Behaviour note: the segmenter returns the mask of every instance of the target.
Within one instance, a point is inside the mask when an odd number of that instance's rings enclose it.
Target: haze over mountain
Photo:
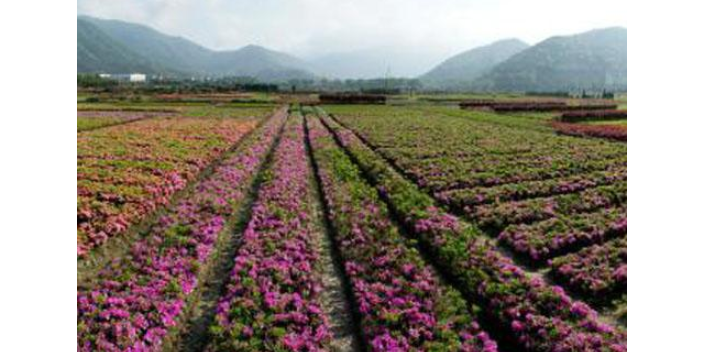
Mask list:
[[[499,91],[557,91],[579,89],[604,89],[627,88],[627,29],[620,27],[612,27],[569,36],[556,36],[541,42],[519,53],[499,64],[475,82],[475,88]]]
[[[325,77],[344,79],[365,79],[387,77],[415,77],[426,71],[438,59],[423,54],[424,48],[390,48],[374,48],[331,53],[313,57],[308,60],[314,68],[315,72]]]
[[[516,54],[529,47],[530,45],[518,39],[506,39],[460,53],[446,60],[431,70],[420,77],[425,87],[443,89],[457,89],[468,88],[474,80],[489,71],[495,66]]]
[[[80,15],[78,19],[78,72],[102,72],[115,73],[138,72],[153,74],[169,74],[224,76],[251,76],[263,81],[273,81],[293,79],[310,79],[314,77],[305,62],[290,55],[253,45],[249,45],[235,51],[216,51],[205,48],[184,38],[166,35],[146,26],[115,20],[104,20]]]

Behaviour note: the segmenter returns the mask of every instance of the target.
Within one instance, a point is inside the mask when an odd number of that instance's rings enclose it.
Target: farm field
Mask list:
[[[552,260],[560,262],[563,255],[589,255],[579,250],[626,238],[626,148],[624,144],[588,139],[569,138],[518,127],[511,128],[473,119],[469,116],[462,118],[377,108],[358,112],[330,106],[328,110],[343,125],[349,127],[381,156],[453,213],[475,224],[502,247],[510,251],[517,261],[527,263],[529,267],[541,268]],[[604,306],[625,293],[625,276],[622,282],[601,278],[599,271],[625,271],[625,253],[606,267],[595,264],[582,270],[594,272],[596,284],[605,286],[599,290],[586,290],[571,277],[573,271],[563,270],[558,276],[567,288],[585,292],[581,298]]]
[[[614,140],[556,134],[550,122],[553,115],[462,110],[448,103],[463,97],[422,97],[401,105],[330,105],[272,104],[280,98],[256,97],[268,103],[236,102],[201,102],[223,96],[149,97],[141,102],[78,102],[78,235],[77,342],[79,351],[450,351],[620,352],[627,350],[627,145]]]
[[[102,127],[118,125],[119,124],[132,122],[143,119],[158,117],[167,117],[174,116],[174,113],[168,112],[133,111],[125,111],[95,110],[78,110],[77,131],[79,132],[97,129]]]
[[[77,139],[78,157],[78,255],[84,255],[93,248],[102,244],[110,237],[117,236],[151,212],[168,203],[172,195],[186,187],[203,169],[255,127],[260,119],[272,109],[255,109],[251,110],[238,110],[239,115],[233,115],[228,118],[200,118],[190,117],[178,118],[162,113],[147,113],[104,111],[91,111],[91,115],[102,113],[110,120],[135,117],[138,121],[125,124],[122,120],[116,126],[104,125],[85,131],[79,131]]]

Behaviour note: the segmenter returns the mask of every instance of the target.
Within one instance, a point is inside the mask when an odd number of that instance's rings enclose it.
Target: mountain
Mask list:
[[[627,29],[619,27],[600,29],[576,35],[552,37],[515,55],[494,68],[475,82],[475,88],[497,91],[559,91],[581,89],[622,89],[627,87]]]
[[[420,77],[425,87],[432,88],[453,88],[458,89],[469,86],[472,81],[491,70],[493,67],[529,47],[527,43],[517,39],[506,39],[491,44],[466,51],[451,57]]]
[[[77,38],[78,72],[100,72],[113,73],[136,72],[158,72],[161,70],[158,66],[144,57],[139,55],[106,34],[90,22],[79,19],[77,25]]]
[[[229,51],[215,52],[211,58],[209,64],[209,71],[219,75],[246,76],[255,76],[260,79],[270,81],[293,79],[311,79],[315,77],[310,71],[311,69],[307,63],[300,59],[285,53],[270,50],[260,46],[253,45],[249,45],[235,51]]]
[[[306,63],[299,59],[287,54],[252,45],[230,51],[214,51],[181,37],[169,36],[146,26],[117,20],[106,20],[84,16],[78,16],[79,27],[78,40],[79,53],[78,60],[79,72],[112,72],[179,73],[183,75],[212,76],[251,76],[263,81],[279,81],[291,79],[311,79],[315,77]],[[81,47],[85,51],[111,52],[113,56],[81,55]],[[100,37],[104,40],[87,40],[93,37]]]
[[[80,16],[77,21],[90,23],[99,29],[115,41],[146,58],[154,62],[163,63],[172,70],[203,74],[207,73],[207,63],[213,52],[184,38],[166,35],[146,26],[117,20],[107,20],[84,16]]]

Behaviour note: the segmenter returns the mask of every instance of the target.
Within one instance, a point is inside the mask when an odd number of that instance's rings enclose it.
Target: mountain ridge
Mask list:
[[[104,72],[117,73],[120,69],[136,67],[149,74],[167,74],[209,76],[248,76],[267,81],[280,81],[292,79],[313,79],[315,76],[304,61],[288,54],[272,50],[256,45],[248,45],[237,50],[219,51],[209,49],[182,37],[165,34],[148,26],[117,20],[107,20],[86,16],[78,16],[78,72]],[[86,55],[93,48],[100,45],[95,41],[86,41],[92,34],[110,39],[105,42],[106,50],[128,59],[132,63],[125,65],[118,65],[107,59],[103,62],[90,61],[91,57]]]
[[[498,64],[506,60],[517,53],[530,47],[530,45],[516,38],[511,38],[494,42],[487,45],[477,47],[457,54],[445,60],[426,73],[419,77],[425,86],[433,88],[459,88],[471,86],[471,82]]]
[[[416,62],[414,67],[405,67],[403,62],[396,62],[400,52],[377,50],[364,50],[327,54],[327,59],[312,59],[304,60],[292,55],[252,44],[233,50],[220,51],[207,48],[184,37],[165,34],[146,25],[81,15],[77,17],[78,73],[128,73],[132,72],[183,77],[203,77],[244,76],[267,82],[298,80],[378,78],[401,71],[413,71],[428,63]],[[609,27],[571,35],[554,36],[531,46],[517,39],[506,39],[470,49],[449,57],[418,77],[425,88],[447,90],[524,91],[550,91],[584,89],[625,89],[627,85],[627,30],[623,27]]]
[[[497,65],[473,84],[475,88],[483,90],[508,91],[559,91],[581,89],[625,89],[627,85],[627,29],[623,27],[607,27],[609,28],[596,29],[573,35],[551,37],[517,54]]]

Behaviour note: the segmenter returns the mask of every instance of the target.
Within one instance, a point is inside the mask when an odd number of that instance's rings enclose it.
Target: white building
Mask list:
[[[129,75],[129,81],[132,82],[146,82],[146,74],[137,73],[133,73]]]
[[[139,73],[121,74],[112,74],[102,73],[98,76],[105,79],[111,79],[124,82],[128,82],[141,83],[146,82],[147,78],[146,74]]]

